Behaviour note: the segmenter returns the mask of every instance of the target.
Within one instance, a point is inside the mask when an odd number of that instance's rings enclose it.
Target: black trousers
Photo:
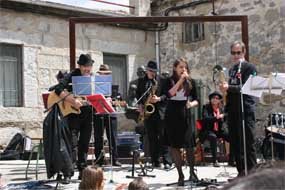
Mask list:
[[[69,115],[67,119],[68,123],[71,133],[71,139],[72,155],[73,163],[76,163],[79,171],[83,170],[87,165],[87,159],[89,144],[91,136],[92,126],[92,110],[90,107],[86,107],[81,109],[81,114],[77,115],[78,114],[73,114]]]
[[[229,139],[228,134],[223,131],[216,132],[212,131],[209,131],[206,138],[208,141],[209,139],[211,151],[213,159],[213,163],[215,163],[217,159],[217,142],[218,138],[221,138],[229,142]]]
[[[239,175],[243,175],[244,173],[245,168],[244,163],[244,157],[243,138],[242,125],[241,116],[235,112],[233,113],[229,113],[229,117],[228,119],[229,125],[229,129],[230,147],[233,152],[235,158],[236,164],[237,169],[239,173]],[[245,137],[246,141],[247,167],[249,172],[256,164],[256,153],[254,145],[255,140],[254,136],[255,118],[255,113],[253,112],[247,112],[244,114],[245,122]]]
[[[95,115],[94,132],[95,156],[97,161],[100,156],[104,147],[104,129],[106,129],[106,133],[109,144],[111,140],[111,146],[109,146],[109,150],[112,154],[113,162],[115,162],[116,161],[118,157],[117,148],[117,118],[115,117],[110,116],[110,122],[111,126],[109,126],[109,115]],[[100,161],[102,162],[104,158],[105,157],[101,157]]]
[[[164,132],[165,128],[164,127],[164,121],[160,119],[158,112],[154,112],[150,117],[146,119],[144,123],[146,131],[149,144],[149,151],[152,163],[159,163],[159,159],[162,154],[164,164],[170,164],[172,163],[170,153],[169,155],[168,147],[163,145],[166,144],[163,142],[165,137]]]

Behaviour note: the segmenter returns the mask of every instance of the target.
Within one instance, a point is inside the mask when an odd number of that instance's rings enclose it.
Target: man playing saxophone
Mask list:
[[[163,162],[166,169],[169,168],[171,162],[166,155],[167,155],[167,147],[162,146],[164,128],[163,123],[164,115],[164,111],[163,109],[165,104],[166,96],[164,95],[160,96],[161,92],[160,91],[160,80],[157,74],[158,69],[156,61],[149,61],[146,68],[146,73],[145,77],[138,80],[138,85],[136,94],[136,98],[139,100],[138,105],[139,105],[140,117],[143,121],[146,132],[146,137],[148,141],[149,147],[148,145],[151,160],[153,167],[161,167],[159,158],[162,153],[163,158]]]

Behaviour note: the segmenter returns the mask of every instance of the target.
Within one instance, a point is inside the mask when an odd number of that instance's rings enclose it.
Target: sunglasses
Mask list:
[[[241,55],[243,53],[240,51],[236,51],[238,52],[232,51],[231,50],[231,55]]]

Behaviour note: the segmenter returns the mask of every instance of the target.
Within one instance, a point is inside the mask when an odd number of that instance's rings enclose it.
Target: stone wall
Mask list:
[[[285,19],[284,14],[285,6],[285,2],[281,0],[251,0],[253,1],[243,0],[236,1],[230,0],[215,0],[215,12],[219,15],[247,15],[249,20],[248,24],[249,34],[249,54],[250,62],[254,63],[257,67],[259,75],[267,74],[271,71],[285,72]],[[169,27],[166,31],[160,32],[160,52],[161,66],[163,70],[171,71],[173,61],[178,57],[182,56],[187,58],[190,64],[192,77],[198,79],[202,79],[203,83],[212,90],[214,89],[212,78],[212,69],[216,63],[230,69],[230,43],[236,40],[241,40],[241,31],[240,24],[232,22],[228,23],[223,22],[219,23],[205,23],[205,40],[188,44],[182,43],[182,35],[183,23],[169,23]],[[212,2],[170,12],[168,16],[183,16],[212,15]],[[170,7],[177,6],[191,2],[190,0],[177,1],[169,0],[168,1],[156,0],[152,4],[153,15],[164,15],[164,11]],[[260,105],[258,106],[257,115],[258,119],[265,119],[269,113],[276,112],[284,112],[284,108],[278,102],[274,105],[265,107]]]
[[[19,12],[1,8],[0,32],[0,42],[15,44],[21,44],[23,48],[23,92],[24,106],[11,108],[9,107],[0,107],[0,129],[1,137],[0,144],[6,144],[15,133],[20,131],[25,133],[30,136],[41,136],[42,130],[42,122],[45,117],[42,98],[42,93],[47,92],[48,88],[56,83],[55,75],[60,70],[69,70],[69,25],[68,20],[52,16],[35,14],[31,13]],[[96,24],[80,24],[76,26],[77,53],[77,57],[82,53],[90,53],[95,61],[94,72],[98,71],[99,65],[103,63],[103,52],[126,55],[128,69],[126,72],[129,81],[133,80],[136,76],[136,70],[138,66],[143,65],[150,59],[154,59],[155,55],[154,46],[154,35],[150,32],[145,32],[140,30],[116,27],[108,25]]]

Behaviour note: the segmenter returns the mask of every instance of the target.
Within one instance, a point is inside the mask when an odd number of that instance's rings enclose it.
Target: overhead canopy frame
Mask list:
[[[77,17],[73,17],[69,19],[69,31],[70,53],[70,70],[73,70],[76,66],[76,24],[97,23],[147,23],[180,22],[239,22],[241,25],[241,30],[242,40],[246,47],[246,52],[245,57],[249,62],[249,48],[248,39],[249,41],[248,34],[248,17],[245,15],[239,15],[237,16],[184,16],[150,17]]]

